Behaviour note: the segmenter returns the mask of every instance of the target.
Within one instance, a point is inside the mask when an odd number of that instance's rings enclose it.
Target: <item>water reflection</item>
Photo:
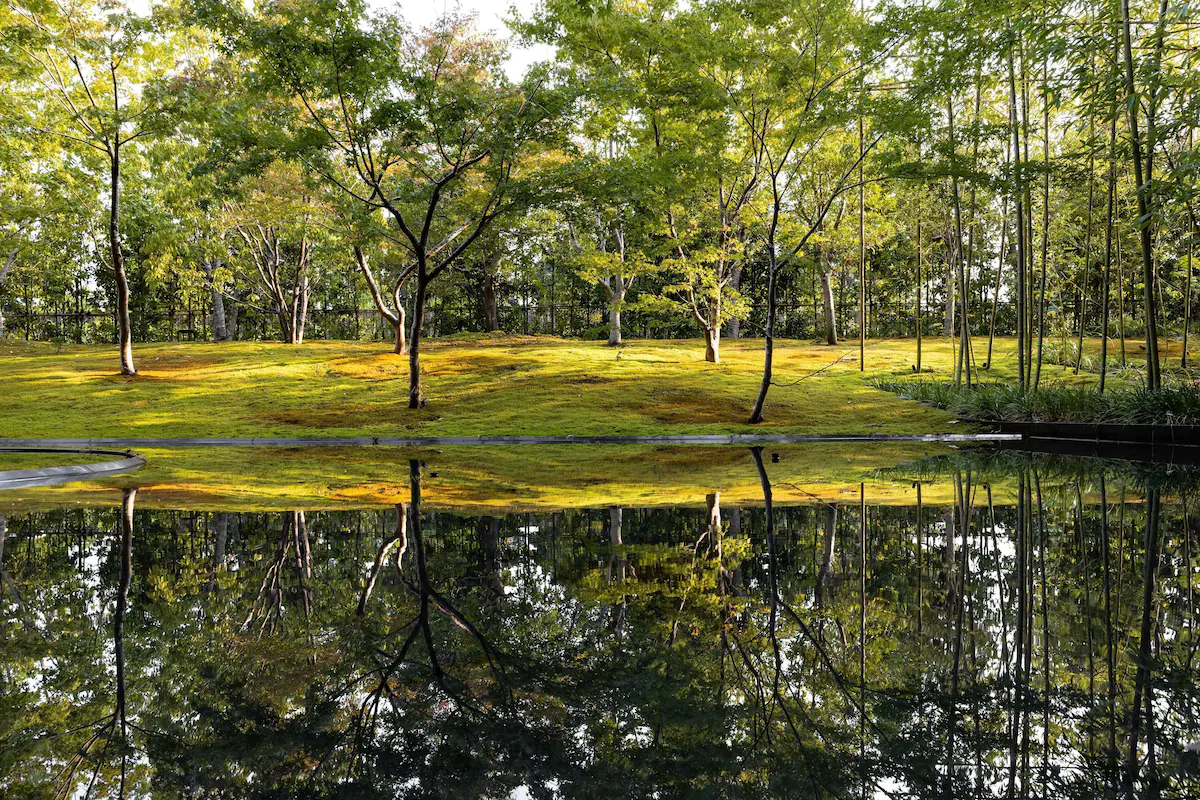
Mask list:
[[[714,491],[697,508],[605,508],[482,518],[422,509],[422,464],[410,464],[408,500],[384,511],[269,513],[135,511],[136,491],[126,491],[120,508],[27,514],[0,520],[0,783],[5,797],[228,797],[307,796],[402,797],[879,796],[995,797],[1196,796],[1196,646],[1191,483],[1174,473],[1068,469],[1047,460],[951,461],[917,470],[917,503],[904,507],[872,505],[867,486],[848,504],[776,505],[768,460],[752,450],[764,498],[757,507],[728,507]],[[951,505],[925,504],[930,481],[953,486]]]

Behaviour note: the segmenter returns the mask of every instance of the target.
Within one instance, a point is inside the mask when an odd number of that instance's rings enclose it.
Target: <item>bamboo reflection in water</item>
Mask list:
[[[1130,725],[1126,782],[1126,790],[1132,794],[1140,769],[1138,745],[1141,731],[1144,697],[1147,731],[1147,752],[1150,786],[1156,785],[1157,780],[1153,734],[1153,685],[1150,680],[1151,662],[1151,647],[1155,626],[1155,592],[1159,561],[1159,524],[1160,502],[1159,492],[1152,489],[1146,499],[1146,524],[1144,548],[1142,611],[1136,667],[1136,675],[1131,709],[1132,719]]]
[[[505,759],[569,787],[605,778],[667,797],[692,781],[725,790],[753,785],[757,794],[851,796],[1195,796],[1197,784],[1182,748],[1196,739],[1190,494],[1057,473],[1039,461],[1026,463],[998,492],[986,473],[969,467],[914,484],[914,507],[873,505],[870,484],[846,487],[858,497],[801,507],[780,502],[761,451],[750,452],[762,490],[762,506],[741,508],[715,490],[683,509],[600,508],[587,511],[475,517],[422,510],[422,466],[410,463],[408,501],[392,509],[342,516],[329,512],[218,516],[141,509],[135,537],[132,492],[120,514],[121,537],[105,546],[107,584],[78,588],[116,602],[109,648],[93,657],[110,671],[91,720],[65,713],[66,729],[45,732],[68,743],[75,768],[56,784],[62,794],[83,795],[96,769],[94,797],[154,781],[208,784],[179,767],[199,751],[250,763],[256,739],[238,726],[272,731],[275,762],[254,762],[257,779],[323,796],[339,785],[392,785],[395,763],[480,773],[466,794],[502,776],[527,783]],[[84,524],[55,524],[34,535],[28,518],[9,518],[0,569],[7,578],[3,625],[33,653],[61,642],[60,660],[75,657],[63,638],[30,639],[14,596],[37,608],[35,548],[77,547],[75,530],[101,530],[88,511]],[[287,678],[293,669],[305,690],[274,705],[237,706]],[[185,689],[173,695],[154,650],[164,642]],[[1140,597],[1123,588],[1126,573],[1140,577]],[[163,552],[180,552],[183,563],[158,563]],[[526,594],[534,587],[549,599],[539,606]],[[498,747],[508,755],[470,760]]]

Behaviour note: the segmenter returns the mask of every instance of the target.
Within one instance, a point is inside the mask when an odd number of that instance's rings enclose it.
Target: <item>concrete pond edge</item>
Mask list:
[[[130,473],[141,469],[147,462],[145,458],[130,451],[109,450],[86,447],[42,446],[10,443],[0,444],[0,452],[44,453],[50,456],[57,454],[77,454],[103,456],[117,456],[116,460],[76,465],[53,466],[11,470],[0,470],[0,491],[48,486],[79,481],[110,477]]]

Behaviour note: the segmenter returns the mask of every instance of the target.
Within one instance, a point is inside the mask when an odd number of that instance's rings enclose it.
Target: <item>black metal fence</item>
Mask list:
[[[502,304],[498,309],[501,330],[516,334],[547,334],[588,339],[606,338],[610,313],[605,305],[580,303],[557,304],[530,302]],[[5,336],[31,340],[70,343],[109,343],[117,341],[116,315],[102,310],[27,312],[20,309],[4,312]],[[374,308],[316,308],[309,311],[305,331],[305,339],[389,341],[394,333]],[[133,312],[134,340],[145,342],[213,340],[212,319],[205,309],[170,314]],[[425,335],[438,337],[485,329],[476,305],[469,300],[432,299],[425,323]],[[693,323],[681,316],[628,309],[622,313],[622,329],[626,338],[673,338],[699,335]],[[777,305],[776,335],[781,338],[809,338],[818,336],[823,321],[810,302],[784,303]],[[251,307],[242,307],[236,315],[228,314],[229,333],[237,340],[272,340],[281,336],[277,316]],[[872,336],[911,335],[914,329],[911,308],[876,308],[869,317]],[[740,324],[741,337],[762,337],[767,308],[755,303]],[[941,330],[941,309],[928,307],[923,318],[924,331],[931,333]],[[857,315],[852,312],[839,319],[839,336],[857,336]]]

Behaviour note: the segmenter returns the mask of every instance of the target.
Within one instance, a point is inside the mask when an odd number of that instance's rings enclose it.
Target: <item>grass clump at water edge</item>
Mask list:
[[[901,397],[952,412],[961,418],[990,422],[1042,421],[1124,424],[1200,425],[1200,389],[1191,385],[1177,385],[1156,390],[1138,389],[1101,393],[1086,387],[1054,386],[1023,391],[1011,385],[983,384],[967,388],[944,382],[880,380],[873,383],[876,388],[894,393]]]

